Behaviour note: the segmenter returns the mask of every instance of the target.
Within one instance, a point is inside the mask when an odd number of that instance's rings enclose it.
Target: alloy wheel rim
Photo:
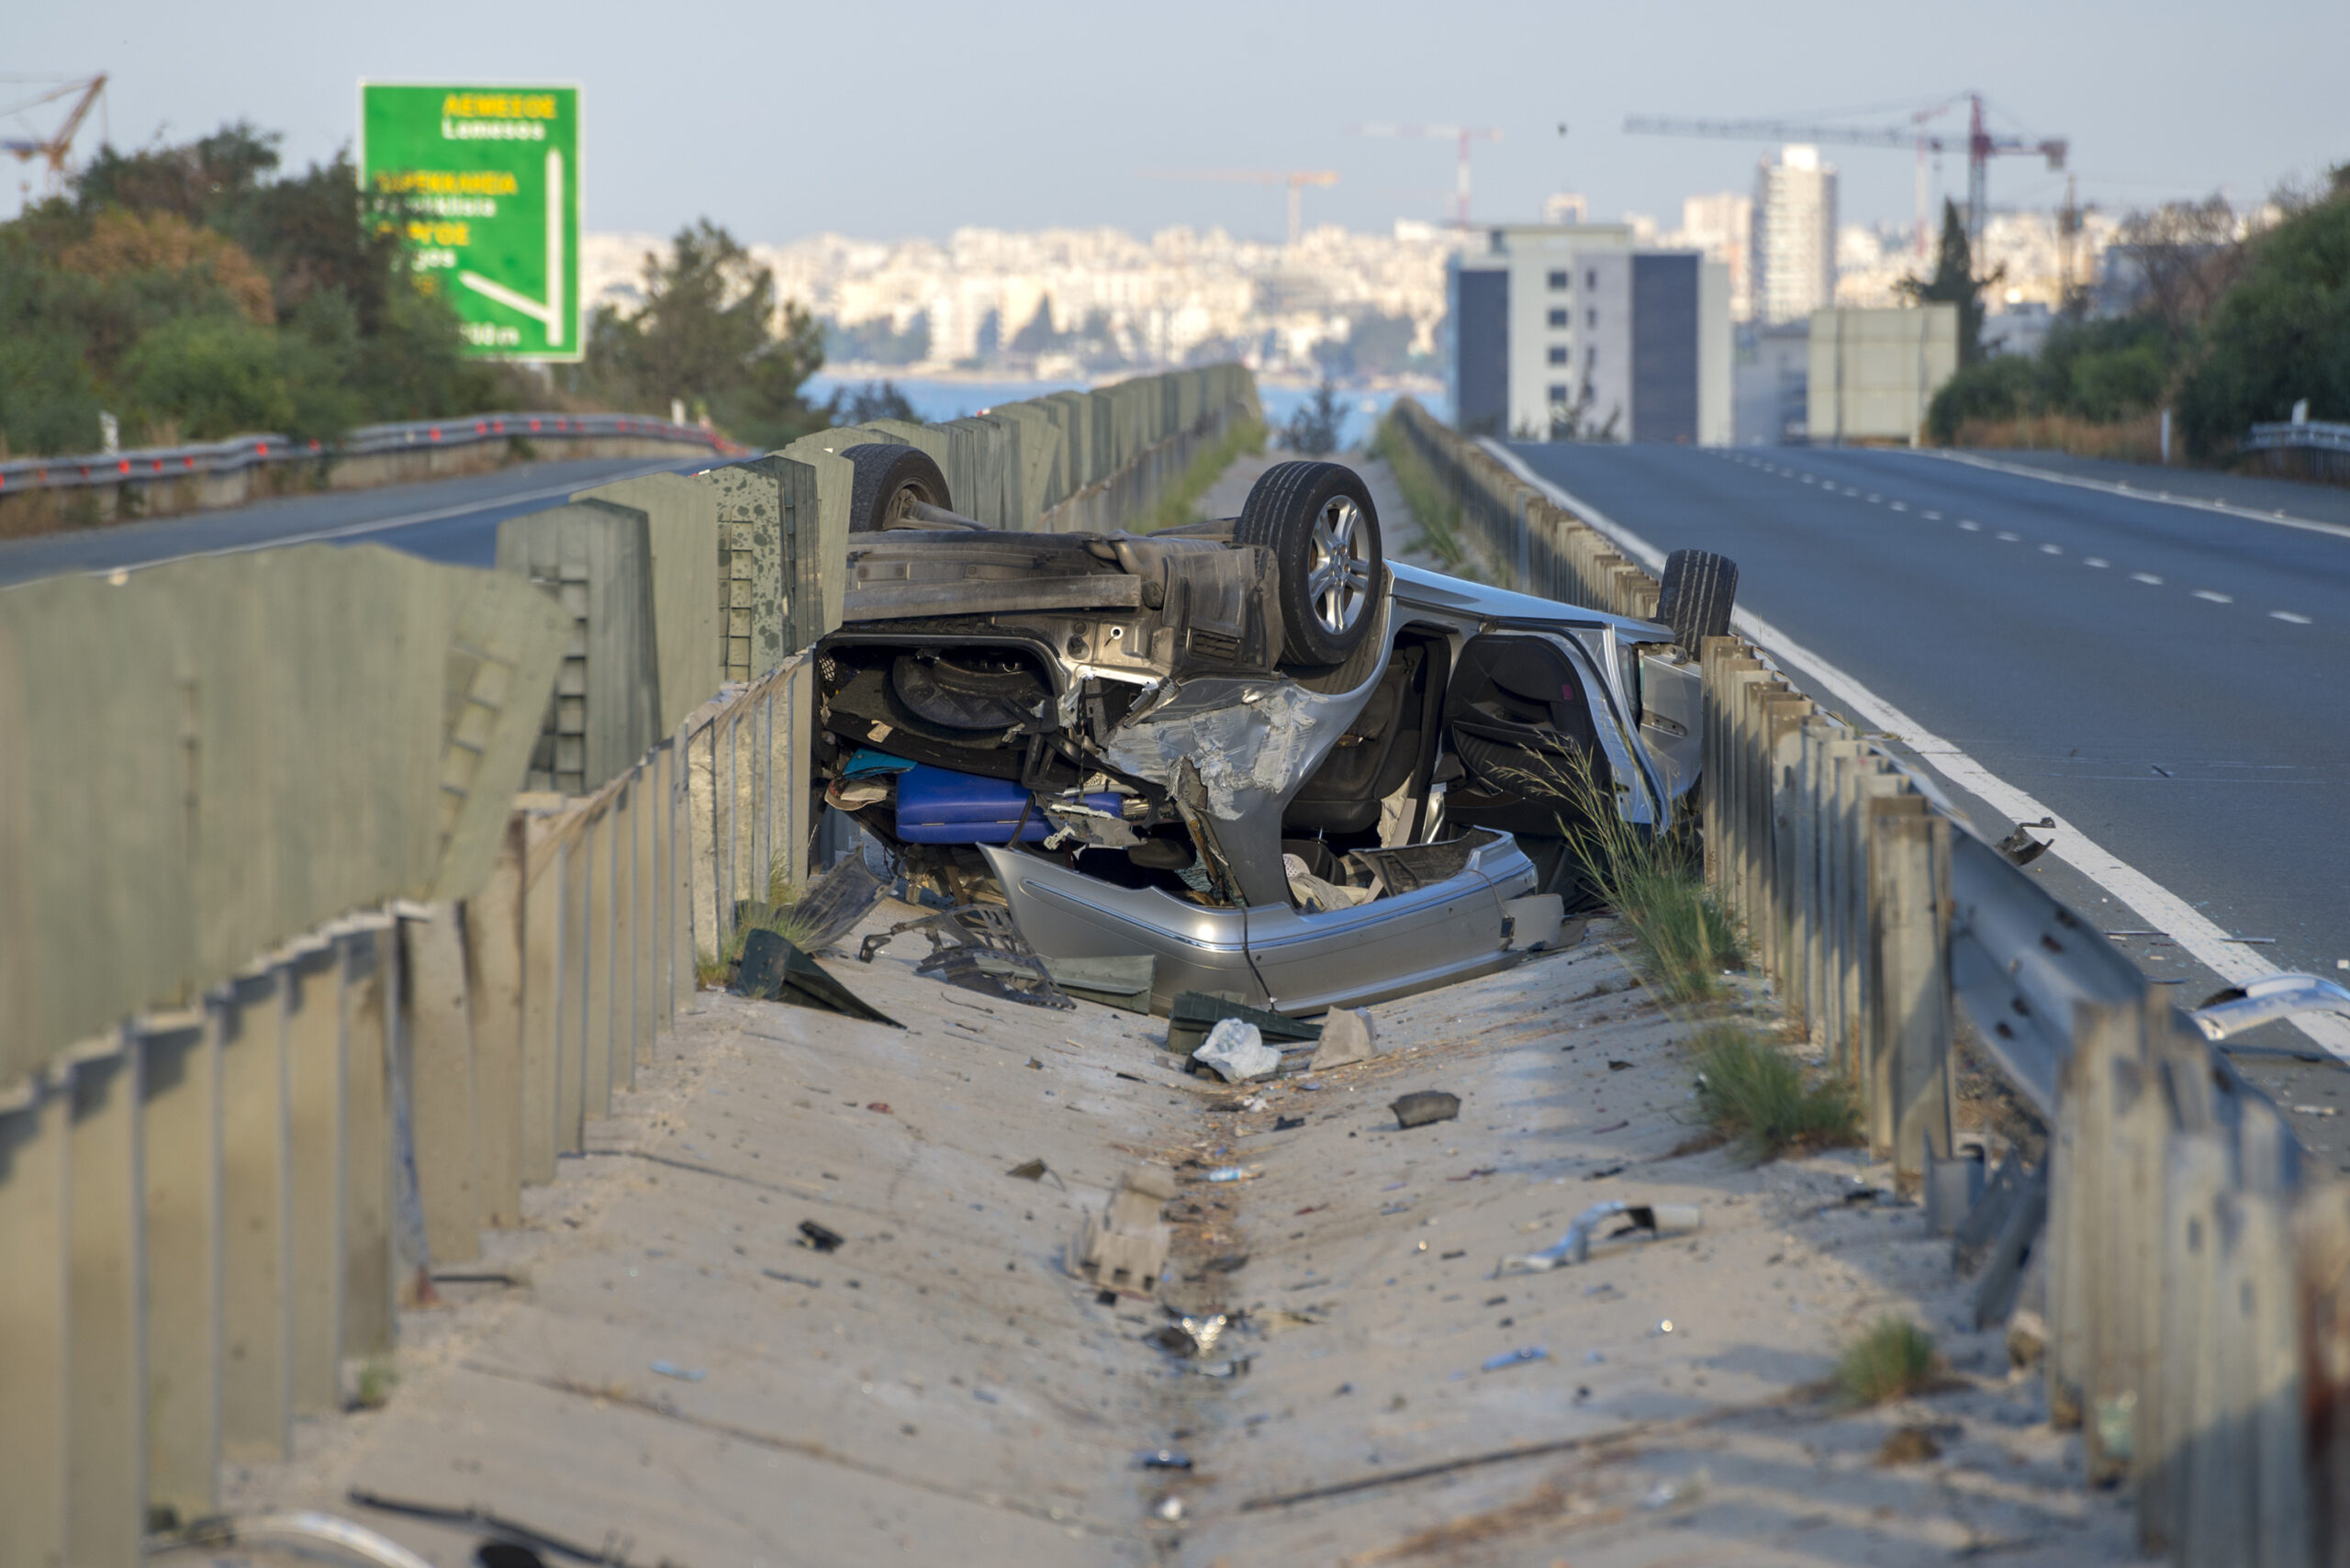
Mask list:
[[[1306,593],[1317,623],[1327,633],[1343,634],[1360,620],[1369,599],[1372,575],[1362,511],[1352,498],[1341,495],[1326,503],[1315,521]]]

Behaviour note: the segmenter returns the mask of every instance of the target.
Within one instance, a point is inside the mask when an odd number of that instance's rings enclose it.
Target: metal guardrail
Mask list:
[[[39,489],[63,489],[232,474],[257,466],[456,448],[517,440],[538,442],[621,438],[661,441],[702,448],[722,455],[738,455],[745,450],[701,427],[642,415],[516,412],[376,424],[353,428],[339,442],[303,442],[274,432],[249,434],[217,442],[133,449],[115,453],[0,461],[0,495]]]
[[[2142,1550],[2188,1568],[2332,1562],[2350,1550],[2350,1182],[2318,1179],[2275,1105],[2212,1049],[2210,1037],[2295,1002],[2345,1006],[2337,986],[2285,976],[2243,1002],[2188,1014],[2134,969],[2093,923],[2057,900],[1907,774],[1905,761],[1823,711],[1752,644],[1725,636],[1706,641],[1703,823],[1707,877],[1785,1005],[1862,1100],[1870,1145],[1932,1199],[1953,1155],[1953,1048],[1962,1009],[1985,1055],[2046,1126],[2049,1148],[2036,1167],[2011,1154],[1955,1227],[1954,1260],[1977,1268],[1977,1326],[2005,1319],[2037,1271],[2050,1417],[2082,1431],[2089,1482],[2130,1485]],[[1616,566],[1526,581],[1546,538],[1576,547],[1586,524],[1550,506],[1483,448],[1406,407],[1390,424],[1459,494],[1464,523],[1494,566],[1539,593],[1580,585],[1605,609],[1653,594]]]
[[[2244,451],[2285,450],[2296,448],[2350,453],[2350,423],[2314,421],[2278,421],[2255,423],[2240,446]]]

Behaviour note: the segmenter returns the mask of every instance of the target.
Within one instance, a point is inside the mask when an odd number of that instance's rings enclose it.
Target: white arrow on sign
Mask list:
[[[543,304],[505,286],[467,270],[459,274],[460,282],[486,297],[542,321],[547,329],[549,347],[561,348],[565,340],[563,263],[564,251],[563,160],[559,151],[550,150],[546,155],[547,202],[546,267],[548,299]]]

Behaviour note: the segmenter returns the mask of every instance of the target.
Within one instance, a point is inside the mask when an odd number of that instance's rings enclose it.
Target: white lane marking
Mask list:
[[[2311,617],[2285,610],[2275,610],[2270,612],[2270,617],[2293,624],[2305,625],[2313,623]]]
[[[2152,503],[2183,507],[2350,539],[2350,526],[2292,516],[2279,510],[2262,510],[2224,502],[2136,489],[2128,485],[2056,474],[2048,471],[1968,454],[1924,451],[1904,452],[1901,455],[1950,461],[2047,482],[2105,492]]]
[[[1881,501],[1883,498],[1878,494],[1874,493],[1871,493],[1866,496],[1866,500],[1872,503],[1876,503]]]
[[[2020,542],[2020,537],[2018,533],[2009,531],[1998,531],[1995,536],[1999,542]]]
[[[185,561],[364,535],[367,533],[454,518],[514,503],[564,498],[621,480],[669,470],[674,465],[659,463],[554,487],[488,498],[466,504],[197,551],[119,565],[85,568],[84,575],[104,577]]]
[[[1970,520],[1962,520],[1958,524],[1959,528],[1964,531],[1975,532],[1981,532],[1981,524]]]
[[[1814,484],[1818,482],[1813,476],[1807,473],[1801,476],[1801,482],[1807,484]]]
[[[2053,555],[2061,555],[2063,552],[2061,547],[2053,543],[2044,543],[2039,546],[2039,552]]]
[[[1900,738],[1920,760],[2013,823],[2052,819],[2050,857],[2067,863],[2231,985],[2283,972],[2243,946],[2186,902],[2099,846],[2052,809],[1997,777],[1953,744],[1936,735],[1850,675],[1742,609],[1734,612],[1733,625],[1752,642],[1811,673],[1819,687],[1876,729]],[[1481,443],[1523,479],[1605,534],[1651,572],[1662,572],[1664,554],[1553,483],[1536,474],[1501,443],[1488,440]],[[2350,1021],[2326,1014],[2292,1019],[2294,1026],[2339,1058],[2350,1059]]]
[[[2111,564],[2104,558],[2092,556],[2084,558],[2084,566],[2094,568],[2107,568]]]
[[[2233,603],[2232,596],[2210,590],[2199,589],[2192,592],[2192,596],[2208,601],[2221,604]]]
[[[2132,580],[2151,586],[2163,586],[2164,579],[2156,575],[2142,572],[2130,574]]]
[[[1890,510],[1897,511],[1905,511],[1908,510],[1906,502],[1897,500],[1890,503]]]
[[[1939,510],[1926,510],[1921,514],[1926,521],[1942,521],[1942,515]]]

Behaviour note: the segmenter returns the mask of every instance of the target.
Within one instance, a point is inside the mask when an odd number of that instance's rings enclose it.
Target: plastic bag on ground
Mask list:
[[[1245,1081],[1272,1076],[1281,1066],[1281,1053],[1265,1045],[1257,1025],[1237,1019],[1223,1019],[1209,1032],[1206,1041],[1192,1055],[1192,1059],[1208,1066],[1227,1082]]]

